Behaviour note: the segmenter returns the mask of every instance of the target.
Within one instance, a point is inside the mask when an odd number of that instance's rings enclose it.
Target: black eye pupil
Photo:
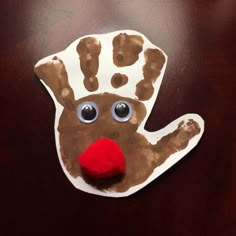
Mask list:
[[[128,115],[130,110],[128,105],[124,103],[118,103],[115,107],[115,113],[117,116],[122,118],[127,116]]]
[[[93,120],[96,116],[97,113],[95,108],[91,105],[87,104],[88,105],[85,105],[82,107],[81,114],[83,118],[83,119],[88,120]]]

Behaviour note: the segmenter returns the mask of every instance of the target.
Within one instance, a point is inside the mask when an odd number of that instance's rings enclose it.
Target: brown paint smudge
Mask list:
[[[122,67],[129,66],[133,64],[137,61],[139,57],[139,53],[142,51],[143,45],[144,42],[142,37],[137,35],[127,35],[126,33],[122,33],[113,38],[113,60],[114,64],[118,67]]]
[[[157,144],[153,146],[152,150],[158,153],[158,158],[156,158],[155,163],[157,166],[162,164],[170,155],[187,147],[189,140],[195,136],[195,135],[199,134],[201,129],[200,128],[197,122],[192,119],[190,119],[185,123],[184,121],[180,122],[177,129],[173,132],[161,138],[161,139]]]
[[[88,37],[81,39],[77,47],[77,51],[79,55],[80,61],[80,67],[85,77],[84,80],[84,85],[87,90],[91,92],[95,91],[98,89],[99,85],[96,75],[98,71],[99,65],[99,57],[101,50],[101,45],[99,41],[95,38],[91,37]]]
[[[73,109],[74,99],[74,93],[68,82],[68,77],[65,66],[62,60],[60,59],[56,56],[54,56],[51,61],[45,63],[38,66],[34,68],[35,72],[37,75],[52,91],[57,100],[61,105],[66,106],[70,109]]]
[[[125,146],[128,148],[127,144],[133,135],[136,131],[139,125],[146,115],[146,110],[144,105],[138,101],[128,98],[121,97],[113,94],[105,93],[104,94],[92,95],[82,98],[76,101],[76,106],[74,110],[72,111],[65,108],[60,118],[58,130],[60,134],[60,143],[62,158],[65,165],[70,174],[75,177],[81,174],[80,168],[77,159],[80,154],[85,151],[87,147],[98,139],[102,137],[110,138],[114,140],[121,146]],[[136,122],[131,122],[131,120],[127,122],[121,123],[114,120],[111,114],[110,110],[113,103],[120,100],[124,100],[130,103],[135,111],[135,118]],[[86,101],[92,101],[96,103],[99,109],[99,116],[96,122],[90,124],[86,124],[79,121],[76,114],[76,108],[79,104]]]
[[[128,77],[124,74],[116,73],[112,76],[111,81],[111,83],[114,88],[119,88],[125,85],[125,83],[126,85],[128,81]]]
[[[64,164],[69,173],[75,177],[79,176],[83,177],[86,182],[101,190],[110,190],[120,192],[126,191],[131,187],[144,182],[152,173],[156,167],[160,165],[172,154],[185,148],[188,144],[189,140],[200,132],[199,125],[193,119],[185,123],[181,122],[176,130],[164,137],[154,145],[150,144],[143,135],[137,133],[138,127],[146,115],[146,108],[142,103],[136,100],[107,93],[102,94],[92,95],[79,99],[76,103],[76,107],[81,103],[87,101],[95,101],[99,109],[99,116],[95,123],[87,124],[81,123],[77,117],[76,112],[76,108],[72,111],[65,108],[61,116],[58,129],[59,133],[61,155]],[[90,179],[81,172],[78,162],[78,156],[88,148],[88,146],[101,137],[111,138],[119,145],[125,156],[126,160],[126,171],[124,176],[106,181],[104,180],[98,182]],[[124,100],[130,103],[134,110],[133,116],[128,122],[120,123],[115,121],[112,117],[110,110],[112,104],[119,100]]]
[[[138,82],[136,86],[136,90],[135,94],[138,98],[139,100],[144,101],[149,100],[154,92],[154,88],[151,82],[148,82],[144,80],[142,80]]]
[[[154,92],[153,83],[155,83],[158,76],[159,76],[165,62],[165,58],[162,52],[158,49],[148,49],[144,52],[145,60],[145,64],[143,67],[143,72],[144,80],[141,80],[136,86],[136,90],[135,94],[138,98],[139,100],[144,101],[149,100],[152,96]]]

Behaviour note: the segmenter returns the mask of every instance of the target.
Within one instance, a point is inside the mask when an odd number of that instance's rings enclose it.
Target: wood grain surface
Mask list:
[[[189,0],[132,1],[88,0],[39,0],[1,1],[0,14],[0,86],[1,90],[0,99],[1,116],[0,121],[0,232],[0,236],[29,235],[110,235],[114,236],[127,235],[179,235],[218,235],[236,235],[236,58],[236,0],[226,0],[197,1]],[[123,29],[133,29],[141,32],[166,52],[169,57],[167,68],[155,106],[146,126],[149,131],[158,130],[183,114],[194,112],[200,114],[206,122],[205,133],[198,146],[175,166],[142,190],[128,198],[114,199],[95,196],[76,190],[67,179],[60,166],[55,147],[53,125],[55,108],[47,92],[33,72],[33,65],[43,57],[62,50],[78,37],[88,34],[103,33]]]

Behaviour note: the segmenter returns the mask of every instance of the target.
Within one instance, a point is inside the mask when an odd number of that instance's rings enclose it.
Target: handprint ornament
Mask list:
[[[154,45],[141,33],[129,30],[124,30],[105,34],[84,36],[75,41],[65,50],[40,60],[35,66],[35,72],[45,86],[52,98],[56,106],[55,127],[55,134],[58,157],[63,170],[68,178],[75,187],[85,192],[110,197],[122,197],[130,195],[141,189],[171,167],[191,150],[199,142],[204,130],[204,121],[198,114],[188,114],[179,118],[161,130],[154,132],[147,132],[144,127],[152,109],[158,93],[167,63],[167,56],[161,49]]]

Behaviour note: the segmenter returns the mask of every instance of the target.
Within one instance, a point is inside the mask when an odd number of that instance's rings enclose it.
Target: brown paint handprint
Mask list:
[[[60,162],[66,175],[75,187],[87,192],[104,196],[117,197],[127,196],[137,191],[152,181],[183,157],[197,144],[201,137],[204,129],[204,123],[200,116],[193,114],[188,114],[179,118],[163,129],[156,132],[149,132],[144,129],[145,124],[150,114],[160,87],[167,61],[167,57],[163,51],[155,46],[143,35],[135,31],[120,31],[102,35],[92,35],[80,38],[70,45],[66,50],[40,60],[35,67],[35,72],[45,85],[53,99],[56,106],[55,133],[57,149]],[[111,175],[104,172],[103,178],[94,178],[92,167],[85,171],[84,167],[79,160],[80,156],[94,145],[100,138],[113,141],[122,153],[125,164],[124,173]],[[105,146],[96,146],[98,154],[100,149],[112,159],[109,148]],[[93,163],[93,168],[100,164]],[[116,166],[112,164],[112,172]]]

